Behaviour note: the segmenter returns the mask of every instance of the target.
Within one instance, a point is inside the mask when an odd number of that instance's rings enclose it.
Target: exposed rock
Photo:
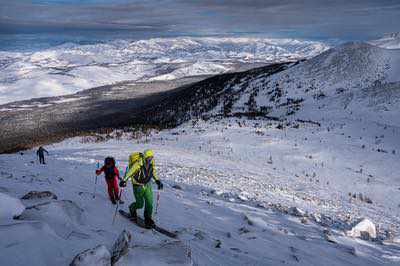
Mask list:
[[[117,262],[120,258],[128,253],[129,247],[132,237],[130,233],[125,230],[123,230],[115,242],[111,250],[111,263],[113,264]]]
[[[338,245],[338,248],[344,251],[344,252],[352,255],[355,256],[357,255],[357,251],[356,251],[355,247],[344,245]]]
[[[250,196],[249,193],[245,192],[241,192],[237,197],[239,200],[244,201],[248,201]]]
[[[236,252],[241,253],[242,252],[239,248],[233,247],[231,247],[230,250],[232,250]]]
[[[324,232],[323,232],[325,240],[327,240],[329,242],[333,243],[337,243],[336,239],[335,239],[330,231],[331,230],[324,230]]]
[[[369,203],[367,204],[371,204],[374,202],[368,197],[364,196],[364,202]]]
[[[269,207],[279,212],[286,213],[288,213],[288,207],[284,206],[279,203],[275,204],[276,203],[271,203],[270,202]]]
[[[307,214],[304,211],[296,207],[291,207],[290,209],[289,207],[288,213],[294,216],[301,217],[303,217]]]
[[[258,203],[257,202],[256,207],[259,208],[265,209],[266,208],[266,204],[264,203]]]
[[[396,236],[395,232],[392,228],[392,230],[388,229],[383,229],[377,233],[377,239],[383,242],[394,242],[394,240]]]
[[[317,213],[317,214],[312,213],[310,216],[312,220],[313,220],[317,223],[321,223],[321,215]]]
[[[308,224],[308,219],[306,217],[302,217],[301,219],[301,223],[304,224]]]
[[[30,191],[21,198],[21,199],[26,200],[40,199],[44,198],[48,198],[57,199],[57,196],[53,193],[50,191]]]
[[[353,237],[362,237],[363,239],[368,238],[368,239],[372,238],[375,239],[376,237],[376,227],[374,224],[374,223],[367,219],[363,219],[358,223],[350,230],[346,232],[347,235]],[[368,233],[368,237],[367,235]]]
[[[89,249],[84,251],[75,256],[75,257],[71,263],[70,266],[111,266],[111,255],[107,248],[103,245],[100,245],[96,247],[91,249]]]
[[[244,221],[246,221],[248,225],[252,226],[253,224],[254,226],[254,222],[246,215],[244,217]]]
[[[248,233],[251,232],[250,230],[245,227],[241,227],[239,230],[239,233],[242,234]]]
[[[222,242],[221,241],[217,239],[215,242],[215,246],[213,247],[217,248],[221,248]]]
[[[182,190],[182,187],[179,185],[176,184],[171,187],[178,190]]]
[[[197,239],[202,240],[204,239],[204,233],[201,231],[197,231],[194,235]]]
[[[365,231],[361,231],[360,233],[360,237],[362,240],[369,241],[371,240],[370,234],[369,233]]]
[[[331,227],[333,224],[334,223],[332,218],[326,215],[322,214],[320,217],[320,224],[324,226]]]

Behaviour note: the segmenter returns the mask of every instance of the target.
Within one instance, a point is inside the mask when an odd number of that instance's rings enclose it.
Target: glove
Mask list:
[[[98,175],[102,172],[101,171],[97,169],[96,171],[96,175]]]
[[[126,187],[126,182],[122,180],[119,182],[119,186],[122,187]]]
[[[158,188],[158,190],[162,190],[163,189],[163,185],[161,181],[160,180],[156,180],[155,183],[157,184]]]

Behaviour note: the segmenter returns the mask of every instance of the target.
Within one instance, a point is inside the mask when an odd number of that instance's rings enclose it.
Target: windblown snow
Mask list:
[[[134,41],[116,41],[104,44],[86,45],[77,45],[70,43],[40,51],[32,52],[0,52],[0,104],[20,100],[38,97],[55,96],[73,93],[81,90],[103,85],[124,81],[171,80],[189,76],[193,76],[217,74],[235,70],[243,64],[266,63],[301,59],[315,56],[328,48],[324,43],[289,39],[243,38],[200,38],[182,37],[180,38],[164,38]]]

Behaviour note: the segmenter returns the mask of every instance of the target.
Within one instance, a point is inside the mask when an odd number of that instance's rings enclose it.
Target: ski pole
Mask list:
[[[114,225],[115,219],[118,211],[119,205],[119,204],[121,200],[123,190],[122,186],[120,189],[119,198],[118,198],[116,207],[113,218],[112,225]]]
[[[97,184],[97,179],[98,175],[96,173],[95,182],[93,196],[94,199],[95,197],[96,190]],[[97,170],[99,167],[99,162],[97,162]]]
[[[159,222],[159,216],[157,215],[158,213],[159,208],[160,204],[160,192],[158,189],[157,193],[156,206],[156,207],[154,215],[154,217],[157,225]]]
[[[157,214],[159,209],[160,203],[160,192],[158,189],[157,194],[157,200],[156,205],[155,216]]]

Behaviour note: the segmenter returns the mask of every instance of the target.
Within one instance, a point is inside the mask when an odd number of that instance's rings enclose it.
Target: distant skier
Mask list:
[[[129,207],[130,214],[133,220],[137,220],[137,209],[143,208],[143,204],[145,206],[144,213],[144,218],[146,227],[151,228],[154,226],[154,221],[152,220],[153,204],[153,194],[152,190],[151,181],[153,178],[157,185],[159,190],[163,189],[163,185],[156,175],[154,156],[152,149],[147,149],[142,153],[136,152],[131,154],[129,158],[129,164],[125,172],[123,179],[120,183],[120,187],[125,187],[128,179],[130,178],[133,186],[133,190],[135,201]]]
[[[46,164],[45,162],[44,153],[45,151],[47,155],[49,154],[48,151],[41,146],[40,146],[38,150],[37,151],[37,155],[39,158],[39,163],[42,164]]]
[[[124,202],[119,198],[119,194],[118,181],[120,179],[119,172],[116,166],[115,167],[115,162],[114,158],[110,157],[106,157],[108,158],[105,158],[104,164],[100,169],[96,169],[96,175],[100,175],[103,171],[104,172],[107,185],[108,189],[108,194],[110,199],[113,204],[116,204],[118,199],[121,205]]]

